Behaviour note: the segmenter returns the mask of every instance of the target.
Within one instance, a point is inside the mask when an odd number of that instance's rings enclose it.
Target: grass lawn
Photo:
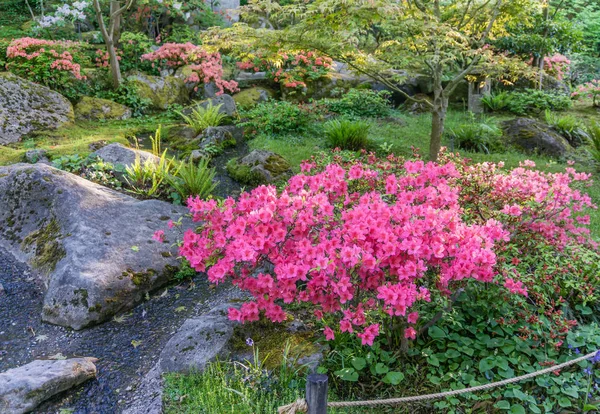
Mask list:
[[[374,148],[378,148],[383,144],[392,145],[392,152],[400,155],[411,156],[413,147],[418,148],[422,154],[427,154],[431,121],[431,114],[409,115],[395,110],[392,116],[399,121],[373,121],[369,136]],[[289,160],[295,171],[299,171],[300,161],[309,157],[319,150],[327,150],[324,137],[317,137],[313,136],[288,138],[272,138],[264,136],[259,136],[249,141],[250,149],[266,149],[279,153]],[[549,172],[563,172],[567,164],[547,157],[535,155],[528,155],[514,150],[498,153],[485,154],[458,150],[464,156],[478,162],[489,161],[497,162],[504,161],[506,168],[518,167],[519,163],[527,159],[535,161],[538,169]],[[594,182],[587,190],[595,203],[600,205],[600,176],[595,168],[588,163],[579,162],[580,151],[574,159],[575,163],[573,167],[580,171],[593,173]],[[598,111],[586,105],[576,103],[572,109],[562,114],[572,114],[586,122],[599,118]],[[446,129],[452,129],[469,122],[470,115],[462,110],[450,110],[447,118]],[[591,230],[595,238],[600,238],[600,210],[591,211]],[[498,123],[516,117],[510,114],[492,115]],[[443,145],[450,147],[451,143],[444,141]]]

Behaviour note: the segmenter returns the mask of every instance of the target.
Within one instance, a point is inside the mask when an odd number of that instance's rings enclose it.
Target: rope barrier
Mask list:
[[[328,402],[327,406],[332,408],[365,406],[388,405],[393,405],[401,403],[435,399],[472,392],[493,388],[513,383],[532,378],[558,370],[568,366],[573,365],[597,355],[600,357],[600,351],[595,351],[588,354],[572,360],[537,371],[520,376],[504,380],[463,389],[425,395],[404,397],[379,400],[357,401]],[[295,401],[294,403],[279,407],[278,414],[293,414],[307,412],[308,408],[306,400],[302,398]]]

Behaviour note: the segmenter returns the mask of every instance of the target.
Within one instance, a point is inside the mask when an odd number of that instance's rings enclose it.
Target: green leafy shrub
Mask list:
[[[592,157],[596,163],[598,168],[600,169],[600,123],[596,122],[592,122],[587,128],[587,132],[589,137],[591,146],[590,153]]]
[[[61,156],[53,160],[53,166],[61,170],[70,172],[81,176],[91,181],[113,188],[121,188],[122,184],[117,178],[116,173],[123,172],[111,164],[105,162],[99,158],[90,156],[86,157],[82,157],[78,154]]]
[[[483,96],[481,100],[483,105],[490,111],[494,112],[507,110],[509,103],[510,99],[510,95],[505,91],[499,91],[501,92],[487,94]]]
[[[310,129],[311,125],[317,118],[311,106],[307,105],[300,105],[285,101],[268,101],[257,105],[252,109],[240,111],[240,117],[245,120],[239,125],[248,129],[251,133],[256,134],[261,133],[271,136],[289,134],[291,133],[302,134],[306,132]]]
[[[390,111],[389,101],[390,93],[386,91],[376,91],[369,89],[351,89],[345,93],[338,99],[324,99],[321,101],[329,111],[341,115],[355,117],[370,117],[374,118],[387,116]]]
[[[571,107],[572,103],[569,96],[561,93],[543,91],[535,89],[526,89],[522,91],[513,91],[508,93],[508,100],[507,109],[512,112],[518,115],[526,115],[532,113],[538,114],[548,109],[556,111],[562,111]]]
[[[111,100],[126,106],[132,110],[132,117],[139,117],[144,115],[151,103],[150,99],[140,97],[134,85],[128,81],[124,81],[116,90],[111,89],[110,87],[102,86],[102,83],[98,85],[94,94],[96,97]]]
[[[167,183],[177,192],[176,200],[184,201],[191,196],[195,197],[197,196],[203,199],[209,197],[216,186],[214,182],[215,170],[208,166],[209,159],[203,159],[196,165],[192,159],[181,164],[174,174],[167,176]]]
[[[547,123],[568,140],[573,147],[577,147],[582,145],[588,141],[589,137],[587,133],[581,125],[580,121],[574,115],[558,115],[547,109],[544,112],[544,121]]]
[[[473,118],[470,122],[449,130],[449,137],[457,148],[469,151],[489,153],[501,149],[501,144],[499,139],[502,134],[501,130],[496,124],[493,118],[485,118],[477,121]]]
[[[172,174],[175,167],[175,161],[166,158],[166,149],[162,154],[158,162],[150,158],[143,162],[137,156],[134,163],[126,168],[125,179],[128,185],[128,190],[143,197],[152,198],[159,198],[164,197],[168,189],[166,185],[168,177]]]
[[[198,45],[198,37],[197,33],[192,30],[189,25],[185,24],[174,24],[167,29],[167,35],[164,39],[164,43],[185,43],[190,42]]]
[[[153,44],[145,34],[137,32],[123,32],[120,39],[120,54],[121,58],[120,62],[121,70],[124,72],[132,70],[138,70],[151,73],[154,72],[150,62],[140,60],[142,55],[149,52]]]
[[[329,121],[325,123],[324,128],[328,143],[331,147],[355,151],[366,148],[368,144],[368,135],[370,127],[370,123],[363,121],[346,119],[342,118]]]
[[[182,112],[178,112],[185,122],[191,127],[195,129],[196,133],[200,133],[209,127],[215,127],[221,125],[226,118],[226,114],[220,112],[221,104],[214,106],[210,101],[206,107],[199,105],[192,109],[191,115],[187,115]]]

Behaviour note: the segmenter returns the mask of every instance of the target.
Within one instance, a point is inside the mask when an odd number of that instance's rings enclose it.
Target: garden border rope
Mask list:
[[[504,380],[463,389],[424,395],[395,398],[380,400],[328,402],[327,406],[332,408],[339,407],[373,406],[380,405],[394,405],[405,402],[411,402],[434,399],[456,395],[488,389],[521,381],[552,372],[588,359],[595,356],[600,356],[600,350],[598,350],[578,358],[534,372],[517,377]],[[308,408],[305,398],[301,398],[290,404],[278,408],[278,414],[293,414],[307,412]]]

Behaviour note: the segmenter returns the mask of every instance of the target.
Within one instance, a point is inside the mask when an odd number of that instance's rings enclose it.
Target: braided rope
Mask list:
[[[520,376],[504,380],[463,389],[443,392],[418,396],[413,396],[380,400],[354,401],[328,402],[328,407],[348,407],[365,406],[388,405],[393,405],[406,402],[411,402],[435,399],[493,388],[532,378],[558,370],[571,365],[576,364],[597,355],[600,357],[600,351],[595,351],[588,354],[572,360],[537,371]],[[307,412],[308,407],[305,399],[301,398],[291,404],[279,407],[278,414],[293,414]]]

